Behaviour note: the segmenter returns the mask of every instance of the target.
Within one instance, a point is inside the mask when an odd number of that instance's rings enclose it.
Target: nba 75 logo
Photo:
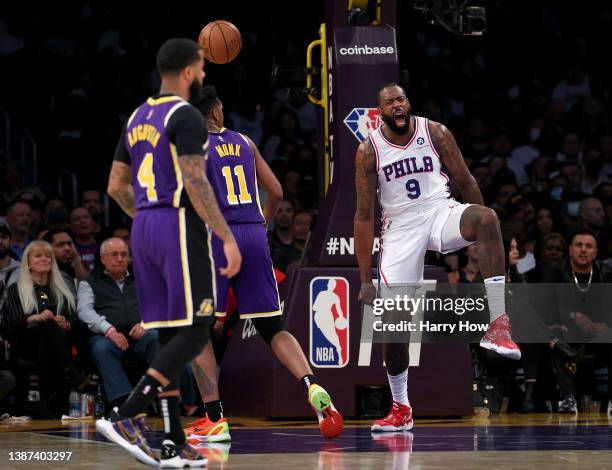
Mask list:
[[[377,108],[353,108],[349,113],[345,119],[344,122],[360,143],[373,131],[380,125],[382,121]]]
[[[349,357],[349,283],[344,277],[314,277],[310,284],[310,361],[313,366],[321,368],[341,368],[347,365]]]

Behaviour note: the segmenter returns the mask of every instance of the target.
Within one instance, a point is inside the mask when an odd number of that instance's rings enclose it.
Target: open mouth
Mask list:
[[[403,111],[398,111],[393,114],[393,115],[396,125],[400,126],[400,127],[405,125],[406,124],[406,120],[405,115]]]

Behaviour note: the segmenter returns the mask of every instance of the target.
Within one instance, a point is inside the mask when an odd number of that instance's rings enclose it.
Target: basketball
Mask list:
[[[345,317],[337,317],[335,321],[335,327],[339,330],[343,330],[347,328],[347,321]]]
[[[225,64],[234,60],[241,50],[242,44],[241,34],[237,27],[228,21],[222,20],[217,20],[209,23],[203,28],[199,36],[198,42],[200,46],[204,51],[205,59],[216,64]]]

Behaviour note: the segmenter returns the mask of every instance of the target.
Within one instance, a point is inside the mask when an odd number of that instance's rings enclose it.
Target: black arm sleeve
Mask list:
[[[127,121],[122,129],[119,141],[117,144],[115,151],[114,160],[122,162],[129,165],[130,163],[130,156],[127,149],[125,139],[126,139],[126,135]]]
[[[207,133],[202,115],[192,106],[182,106],[174,112],[170,119],[166,128],[166,133],[170,141],[175,145],[178,156],[196,154],[201,155],[205,154],[203,147],[207,140]]]

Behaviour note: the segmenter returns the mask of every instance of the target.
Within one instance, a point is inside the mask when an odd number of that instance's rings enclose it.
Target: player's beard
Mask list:
[[[9,253],[9,248],[0,248],[0,259],[4,259]]]
[[[411,117],[409,113],[404,113],[405,117],[406,124],[400,127],[396,125],[394,115],[389,116],[381,113],[381,118],[386,125],[395,133],[399,135],[404,135],[408,133],[410,129],[410,119]]]
[[[189,90],[189,102],[193,104],[194,103],[195,103],[200,99],[202,86],[203,84],[196,79],[195,78],[191,84],[190,83]]]

